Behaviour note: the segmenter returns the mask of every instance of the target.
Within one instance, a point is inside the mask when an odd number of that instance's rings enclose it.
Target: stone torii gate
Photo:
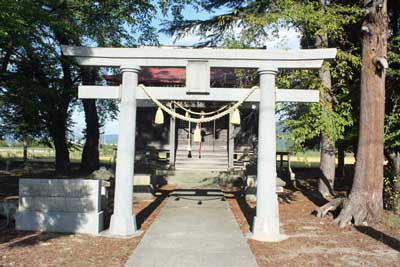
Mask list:
[[[119,132],[117,156],[114,212],[111,218],[109,234],[117,236],[130,236],[135,234],[137,230],[135,216],[132,212],[135,143],[136,101],[149,99],[144,92],[136,89],[138,84],[138,73],[141,67],[186,67],[186,87],[147,87],[148,91],[159,100],[212,101],[240,101],[248,93],[248,89],[226,88],[210,88],[210,67],[245,68],[257,68],[260,76],[260,90],[256,90],[246,101],[251,102],[259,102],[258,158],[257,171],[257,198],[256,215],[254,219],[252,238],[261,241],[279,241],[286,237],[280,233],[278,204],[276,190],[276,139],[275,102],[279,101],[300,102],[319,102],[319,91],[313,90],[275,89],[275,77],[279,69],[300,69],[321,68],[324,59],[333,59],[336,55],[336,49],[317,49],[290,51],[272,51],[257,49],[224,49],[206,48],[202,49],[145,47],[141,48],[94,48],[63,46],[62,51],[65,56],[74,56],[79,65],[94,66],[107,66],[119,67],[122,74],[122,86],[79,86],[79,98],[98,98],[117,99],[121,100],[119,119]]]

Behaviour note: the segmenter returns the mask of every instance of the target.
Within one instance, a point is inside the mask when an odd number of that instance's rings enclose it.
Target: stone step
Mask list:
[[[197,166],[178,166],[180,167],[175,167],[175,170],[182,171],[190,171],[194,172],[198,171],[198,172],[210,170],[220,172],[226,171],[227,170],[227,166],[215,167],[204,167],[204,168]]]
[[[219,135],[215,137],[215,140],[227,140],[228,138],[228,136],[224,134],[220,135]],[[179,135],[177,136],[178,140],[187,140],[190,138],[186,135]],[[211,135],[207,135],[202,137],[205,139],[212,140],[214,140],[214,137]],[[194,136],[192,133],[191,139],[193,140],[193,136]]]
[[[221,149],[227,149],[228,146],[227,145],[228,143],[224,141],[219,142],[219,141],[212,143],[214,142],[204,141],[206,142],[202,142],[201,146],[204,147],[209,147],[211,150],[214,146],[214,149],[218,148]],[[177,143],[177,146],[183,148],[187,148],[188,142],[186,141],[181,141]],[[192,148],[195,147],[199,147],[199,144],[194,142],[192,142]]]
[[[223,153],[227,154],[228,152],[226,148],[215,147],[214,149],[211,147],[201,147],[201,152],[208,153],[213,153],[217,154],[219,153]],[[185,147],[177,147],[179,148],[175,151],[178,153],[183,153],[188,152],[187,147],[187,146]],[[192,146],[192,153],[195,152],[197,152],[199,149],[199,147],[197,146]]]
[[[194,178],[186,179],[182,177],[172,177],[168,179],[167,178],[168,184],[183,185],[191,185],[195,186],[208,185],[217,185],[218,183],[218,179],[214,178]]]
[[[197,166],[175,166],[175,170],[178,171],[187,171],[191,172],[202,171],[211,171],[218,172],[225,171],[228,169],[227,165],[225,166],[213,166],[215,167],[205,166],[206,167],[199,166],[195,165]]]
[[[224,133],[217,134],[215,138],[217,139],[221,138],[225,138],[225,140],[228,135],[226,132]],[[178,134],[178,138],[186,139],[188,138],[188,134],[186,132],[184,133],[180,133]],[[207,138],[214,138],[212,134],[208,135],[208,134],[204,137]],[[192,131],[192,138],[194,134]]]
[[[219,154],[213,153],[201,153],[201,156],[204,158],[210,159],[211,158],[224,158],[228,159],[228,154],[226,153],[217,153]],[[188,152],[184,152],[186,153],[180,153],[175,155],[176,158],[189,159],[188,156]],[[197,151],[195,152],[192,151],[192,158],[198,158],[199,154]]]
[[[224,158],[228,159],[228,154],[226,153],[217,153],[219,154],[211,153],[201,153],[202,158]],[[186,158],[191,159],[189,158],[188,157],[188,152],[184,152],[186,153],[180,153],[175,155],[175,158],[179,158],[183,159]],[[192,151],[192,158],[197,158],[199,157],[199,153],[196,151]]]
[[[225,159],[209,159],[199,158],[195,159],[191,158],[193,159],[186,159],[178,160],[175,162],[175,166],[177,166],[188,165],[186,166],[192,165],[196,166],[197,165],[202,166],[206,165],[212,167],[212,166],[216,166],[227,165],[228,163],[229,162]]]
[[[176,156],[176,160],[186,161],[197,160],[205,160],[203,161],[210,160],[228,160],[228,156],[226,155],[217,155],[205,154],[201,154],[201,158],[197,153],[192,153],[192,157],[191,158],[186,155],[182,155]]]
[[[223,171],[227,169],[228,168],[228,164],[214,165],[210,165],[204,164],[206,165],[194,164],[187,164],[179,165],[179,164],[175,166],[175,169],[182,170],[194,170],[192,171],[201,170],[218,170]]]
[[[227,157],[228,155],[229,154],[225,151],[203,151],[202,149],[201,154],[203,156],[208,156],[223,157]],[[185,150],[183,151],[177,151],[175,155],[176,155],[176,157],[182,156],[183,157],[187,157],[188,153],[189,152]],[[191,153],[192,157],[194,155],[199,155],[199,154],[198,150],[192,150]]]
[[[225,158],[207,158],[203,157],[201,158],[195,157],[197,158],[184,158],[178,159],[178,157],[175,161],[175,165],[193,165],[197,164],[202,165],[208,165],[212,166],[217,165],[226,165],[228,164],[228,160]]]
[[[202,156],[201,158],[197,157],[187,158],[176,158],[175,163],[188,164],[208,164],[213,165],[215,164],[228,163],[228,159],[226,158],[209,158]]]
[[[228,136],[227,134],[219,134],[221,135],[217,135],[215,138],[215,140],[222,139],[220,140],[224,139],[226,140]],[[185,139],[187,140],[189,138],[187,134],[182,134],[177,136],[179,140],[180,139],[185,140]],[[214,139],[214,137],[211,135],[208,135],[204,136],[204,138],[211,139],[211,140]],[[192,134],[191,139],[193,139],[194,134]]]

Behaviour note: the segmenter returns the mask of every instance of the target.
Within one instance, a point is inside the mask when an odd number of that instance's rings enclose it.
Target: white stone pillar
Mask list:
[[[257,196],[256,215],[254,219],[252,238],[261,241],[279,241],[287,238],[280,234],[279,211],[276,190],[276,180],[277,176],[276,169],[276,132],[275,109],[275,79],[278,69],[271,67],[269,68],[263,68],[259,69],[260,81],[259,125],[258,136],[258,150],[257,173]]]
[[[132,236],[137,230],[135,216],[133,213],[133,183],[134,169],[135,147],[136,112],[136,88],[138,84],[138,74],[140,67],[136,65],[123,65],[120,69],[122,75],[121,98],[119,120],[119,129],[115,184],[114,201],[114,211],[110,223],[109,235],[118,236]]]

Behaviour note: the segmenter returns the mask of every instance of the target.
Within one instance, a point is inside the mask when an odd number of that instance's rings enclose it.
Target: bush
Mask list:
[[[388,210],[393,210],[396,206],[396,202],[400,197],[400,193],[395,191],[394,185],[400,178],[395,176],[396,177],[385,177],[384,180],[384,190],[383,194],[384,202],[384,208]]]

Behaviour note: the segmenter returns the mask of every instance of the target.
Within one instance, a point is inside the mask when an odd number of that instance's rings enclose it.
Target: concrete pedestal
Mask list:
[[[93,234],[97,234],[103,230],[103,212],[101,209],[100,181],[96,180],[74,179],[26,179],[21,178],[19,181],[19,199],[18,210],[15,217],[16,221],[15,230],[35,231],[84,233]]]

